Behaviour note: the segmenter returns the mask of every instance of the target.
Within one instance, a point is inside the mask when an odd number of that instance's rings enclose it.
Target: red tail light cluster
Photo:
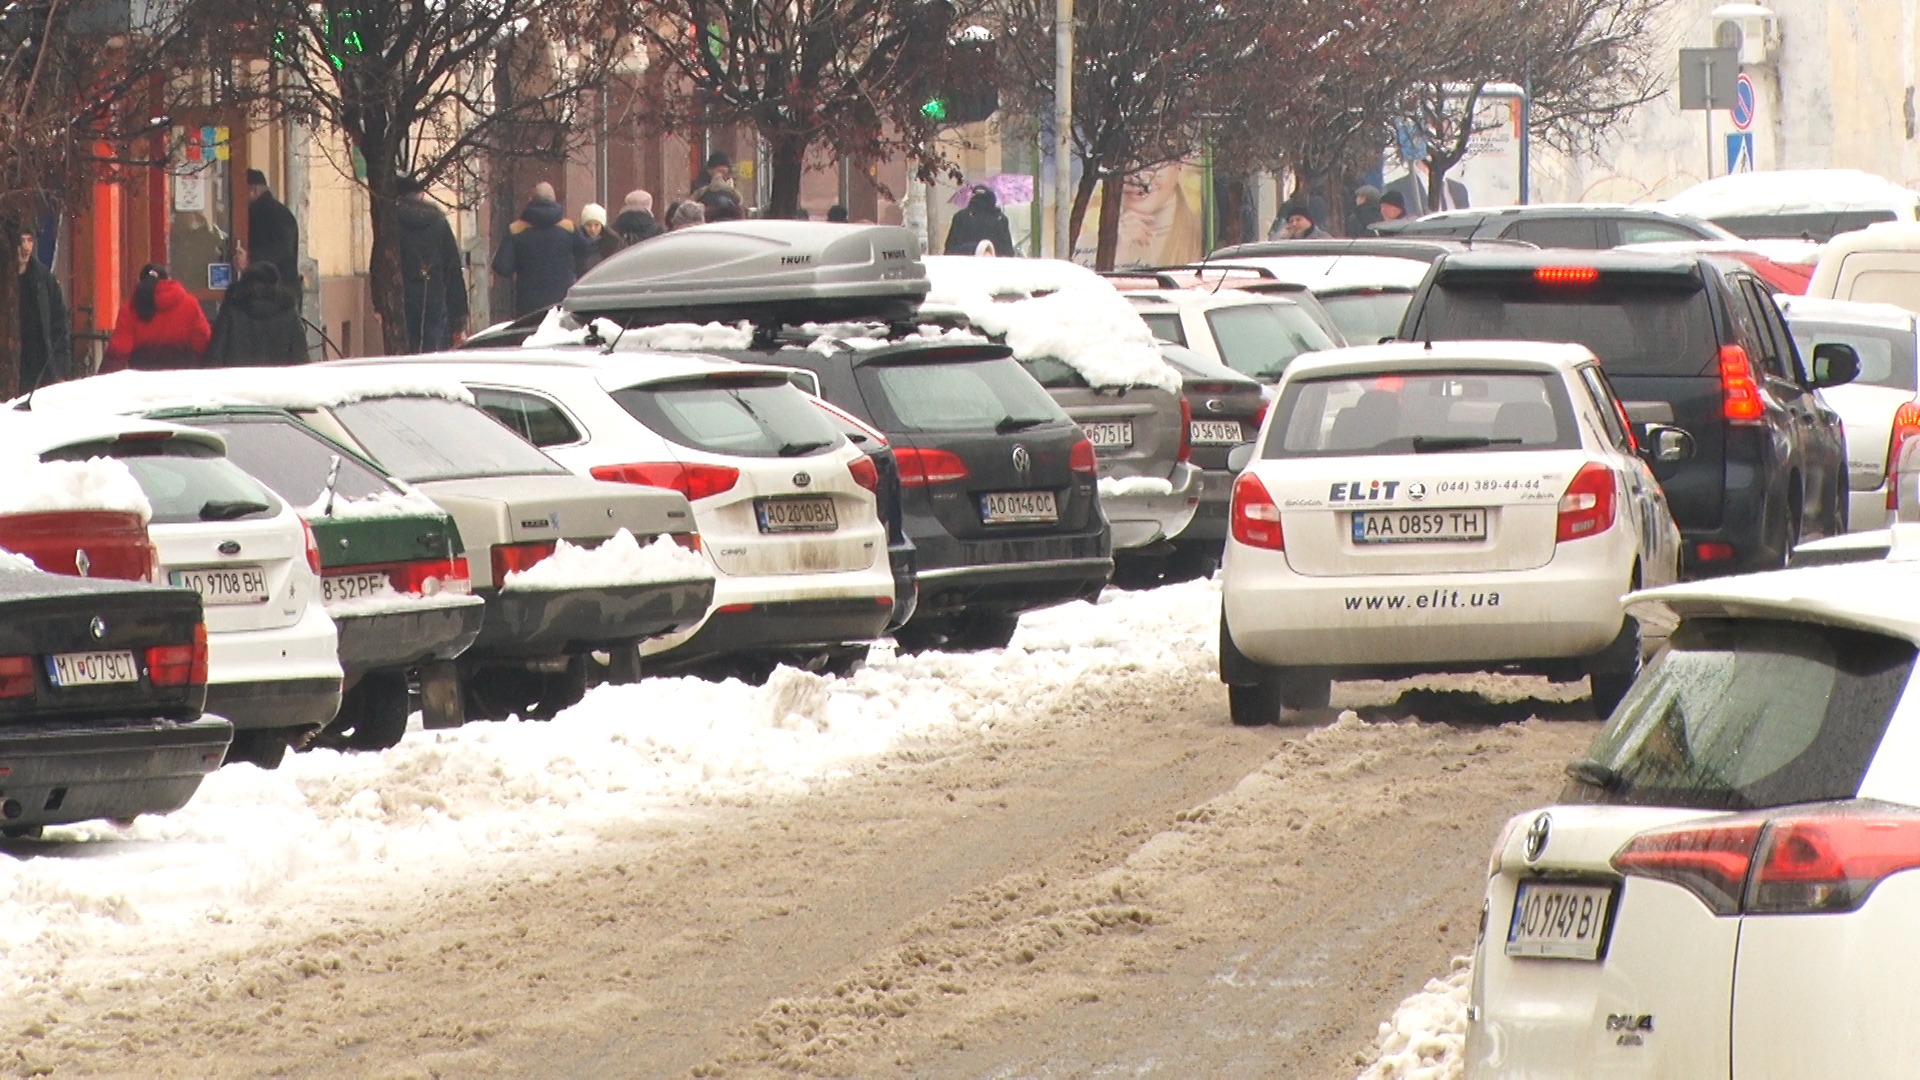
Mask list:
[[[1575,477],[1559,502],[1556,542],[1560,543],[1587,538],[1607,531],[1614,523],[1616,507],[1616,480],[1611,468],[1591,461]]]
[[[1192,451],[1191,433],[1192,429],[1192,410],[1191,403],[1183,396],[1180,401],[1181,415],[1181,423],[1178,459],[1182,463],[1191,461]]]
[[[1920,867],[1920,816],[1867,806],[1804,808],[1769,817],[1748,816],[1652,831],[1633,838],[1612,860],[1615,869],[1626,875],[1668,881],[1696,894],[1716,915],[1843,913],[1860,908],[1877,884],[1892,874]]]
[[[147,648],[145,653],[149,682],[155,687],[166,687],[204,685],[208,677],[208,658],[207,635],[204,623],[196,626],[193,645],[154,646]]]
[[[396,591],[414,595],[466,594],[471,592],[470,574],[468,561],[463,557],[445,560],[428,560],[405,563],[394,567],[388,576]]]
[[[696,554],[702,553],[703,547],[702,540],[699,532],[684,532],[667,534],[674,543],[686,550]]]
[[[1738,345],[1725,345],[1720,352],[1719,362],[1724,418],[1737,423],[1751,423],[1760,421],[1764,416],[1764,406],[1755,372],[1744,348]]]
[[[36,690],[34,656],[6,656],[0,658],[0,699],[31,696]]]
[[[322,574],[322,562],[319,548],[316,537],[310,525],[302,518],[306,560],[311,571],[316,575]]]
[[[1887,454],[1885,472],[1887,480],[1886,509],[1895,511],[1899,509],[1898,470],[1901,454],[1909,441],[1920,437],[1920,403],[1910,402],[1902,404],[1896,411],[1891,430]]]
[[[595,467],[590,470],[590,476],[598,480],[648,486],[678,491],[691,501],[718,495],[734,487],[740,476],[739,470],[729,467],[697,464],[689,465],[678,463],[636,463]]]
[[[492,578],[495,589],[501,587],[509,574],[526,571],[555,552],[556,546],[554,542],[529,542],[509,545],[496,545],[491,548]]]
[[[1069,455],[1069,464],[1072,472],[1089,476],[1097,475],[1097,453],[1091,441],[1082,438],[1072,446]]]
[[[1258,476],[1251,472],[1245,472],[1236,480],[1231,501],[1230,515],[1231,533],[1235,541],[1247,546],[1271,550],[1284,550],[1284,539],[1279,509]]]
[[[956,454],[944,450],[897,447],[895,451],[903,486],[925,486],[966,480],[970,475],[964,461]]]
[[[878,492],[879,476],[878,469],[870,458],[863,454],[849,463],[849,471],[854,482],[859,486],[871,492]]]

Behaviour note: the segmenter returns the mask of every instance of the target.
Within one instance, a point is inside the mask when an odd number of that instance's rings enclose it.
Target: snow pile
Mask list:
[[[42,461],[32,457],[22,456],[11,460],[0,456],[0,474],[8,478],[0,488],[0,514],[23,514],[82,510],[136,513],[145,521],[151,518],[151,503],[123,461],[107,458],[94,458],[83,461]]]
[[[0,572],[39,572],[38,566],[28,558],[0,547]]]
[[[1055,358],[1069,365],[1094,387],[1155,386],[1176,394],[1181,393],[1181,376],[1162,359],[1150,330],[1135,308],[1112,284],[1092,271],[1071,262],[1046,259],[1002,259],[942,256],[925,259],[931,288],[924,302],[929,309],[958,309],[978,331],[1005,342],[1019,359]]]
[[[558,306],[548,309],[540,326],[522,342],[522,348],[540,348],[587,344],[590,325],[601,342],[611,342],[621,334],[621,326],[605,318],[596,318],[586,326],[574,325],[570,315]]]
[[[985,344],[987,339],[978,333],[965,329],[924,325],[901,337],[887,337],[887,327],[871,325],[839,324],[826,325],[808,324],[801,331],[814,337],[807,349],[830,357],[842,347],[859,352],[905,344],[940,343],[969,344]]]
[[[612,537],[591,550],[561,539],[554,553],[525,571],[509,573],[500,587],[514,591],[560,591],[579,588],[612,587],[710,578],[714,575],[703,557],[683,548],[664,535],[643,547],[628,529],[622,528]]]
[[[339,521],[351,521],[424,516],[438,519],[446,516],[446,512],[430,499],[409,487],[401,491],[380,492],[361,498],[334,497],[329,511],[327,496],[325,492],[312,504],[301,510],[302,516],[311,519],[329,519]]]
[[[1134,497],[1159,497],[1172,495],[1173,487],[1169,480],[1153,477],[1135,476],[1124,478],[1101,478],[1098,482],[1098,496],[1104,500]]]
[[[328,602],[324,605],[329,616],[337,620],[432,610],[482,606],[484,599],[467,593],[446,592],[426,595],[390,591],[356,598]]]
[[[744,322],[734,326],[714,322],[705,324],[673,323],[628,329],[618,336],[617,351],[654,350],[676,352],[703,351],[742,351],[751,348],[753,336],[752,325]]]
[[[44,387],[34,394],[34,408],[135,414],[175,408],[267,407],[311,412],[373,397],[437,397],[472,403],[472,394],[453,377],[437,378],[416,369],[402,373],[382,371],[379,364],[356,363],[348,367],[331,364],[290,367],[155,371],[123,371]]]
[[[1655,205],[1666,212],[1714,220],[1732,217],[1890,210],[1911,221],[1920,205],[1920,195],[1874,174],[1846,169],[1737,173],[1705,181]]]
[[[1455,958],[1452,972],[1446,977],[1429,980],[1424,989],[1401,1003],[1391,1020],[1380,1024],[1377,1058],[1361,1075],[1359,1080],[1455,1080],[1463,1074],[1469,998],[1472,971],[1470,957]]]

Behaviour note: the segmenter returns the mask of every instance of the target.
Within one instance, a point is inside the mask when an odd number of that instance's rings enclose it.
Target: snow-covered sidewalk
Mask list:
[[[73,843],[17,846],[0,859],[0,990],[35,995],[55,992],[68,979],[126,975],[135,955],[239,943],[261,932],[407,893],[463,872],[493,870],[515,852],[551,853],[590,845],[599,826],[683,814],[698,807],[800,796],[891,751],[929,745],[1003,724],[1040,722],[1085,679],[1141,672],[1204,674],[1213,666],[1219,588],[1202,582],[1143,593],[1110,593],[1100,605],[1074,604],[1029,616],[1007,651],[903,657],[876,648],[873,663],[847,680],[782,670],[763,688],[675,679],[599,689],[549,723],[479,723],[451,732],[415,732],[383,754],[345,755],[329,751],[292,755],[278,772],[233,766],[210,776],[191,805],[168,818],[143,818],[124,831],[101,822],[49,831],[49,838]]]
[[[1456,958],[1450,974],[1429,980],[1423,990],[1402,1001],[1391,1019],[1381,1024],[1375,1060],[1361,1075],[1358,1080],[1458,1080],[1463,1072],[1472,968],[1469,957]]]

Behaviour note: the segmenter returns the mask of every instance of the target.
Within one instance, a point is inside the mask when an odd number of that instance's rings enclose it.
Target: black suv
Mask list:
[[[1859,360],[1847,346],[1821,346],[1808,373],[1766,284],[1737,261],[1706,255],[1514,251],[1453,254],[1438,260],[1410,306],[1399,336],[1411,340],[1538,340],[1577,343],[1593,350],[1644,441],[1660,443],[1654,466],[1685,540],[1685,570],[1696,575],[1779,568],[1800,538],[1845,533],[1848,498],[1846,459],[1840,419],[1814,391],[1853,379]]]
[[[1447,238],[1468,241],[1499,239],[1524,242],[1540,248],[1598,250],[1632,244],[1738,240],[1737,236],[1712,223],[1644,207],[1595,205],[1538,205],[1438,212],[1416,219],[1406,219],[1374,226],[1377,235],[1396,239]]]

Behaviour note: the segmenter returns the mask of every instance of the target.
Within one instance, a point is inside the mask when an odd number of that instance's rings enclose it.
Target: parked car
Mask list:
[[[1198,263],[1155,268],[1148,270],[1102,272],[1101,276],[1112,283],[1123,294],[1160,291],[1193,291],[1209,294],[1245,292],[1251,294],[1283,297],[1297,305],[1338,348],[1349,344],[1339,324],[1305,284],[1276,277],[1274,273],[1258,266]]]
[[[1693,457],[1654,464],[1687,543],[1686,570],[1699,574],[1778,568],[1799,541],[1846,532],[1848,505],[1846,456],[1839,417],[1817,391],[1852,380],[1852,350],[1837,344],[1815,358],[1809,373],[1767,288],[1743,264],[1714,256],[1516,251],[1444,255],[1409,308],[1400,337],[1414,341],[1502,339],[1574,342],[1594,351],[1636,424],[1657,423],[1685,430],[1696,448]]]
[[[1782,170],[1735,173],[1706,180],[1657,205],[1662,210],[1709,221],[1745,239],[1803,239],[1824,243],[1844,233],[1862,229],[1883,221],[1915,221],[1920,194],[1876,175],[1855,170],[1821,169],[1817,170]]]
[[[42,462],[37,459],[46,442],[45,426],[36,418],[12,412],[0,412],[0,468],[8,472],[8,483],[0,486],[0,548],[30,560],[37,568],[48,573],[129,581],[156,581],[159,576],[158,553],[146,528],[151,509],[142,489],[123,464],[107,459],[91,462]],[[17,446],[13,439],[15,430],[22,438]]]
[[[1889,483],[1890,464],[1898,460],[1901,446],[1920,437],[1920,335],[1916,335],[1916,317],[1911,311],[1890,305],[1775,296],[1801,356],[1811,356],[1824,345],[1837,342],[1853,349],[1859,361],[1859,374],[1852,383],[1823,390],[1821,395],[1841,416],[1845,433],[1850,494],[1849,528],[1855,531],[1880,529],[1890,522],[1895,498]]]
[[[1646,620],[1674,625],[1666,652],[1646,670],[1583,757],[1567,766],[1568,782],[1556,801],[1509,820],[1491,851],[1467,1014],[1465,1073],[1471,1078],[1604,1075],[1835,1078],[1904,1076],[1920,1054],[1907,975],[1920,916],[1920,799],[1911,783],[1916,720],[1913,681],[1920,563],[1908,543],[1893,559],[1695,583],[1633,596],[1632,609]]]
[[[1335,320],[1349,345],[1366,345],[1392,338],[1398,331],[1413,293],[1425,279],[1433,263],[1444,255],[1473,250],[1473,245],[1451,239],[1371,239],[1257,242],[1216,250],[1207,265],[1252,270],[1272,275],[1277,281],[1304,284]],[[1532,245],[1485,242],[1481,246],[1527,249]]]
[[[1210,576],[1220,564],[1227,534],[1229,504],[1236,472],[1228,461],[1234,450],[1255,440],[1268,407],[1263,384],[1187,348],[1169,345],[1162,347],[1162,357],[1183,376],[1183,393],[1188,405],[1193,466],[1201,470],[1200,501],[1192,520],[1173,540],[1175,551],[1162,568],[1161,581],[1172,582]]]
[[[811,372],[804,372],[805,387],[815,405],[842,434],[873,462],[878,478],[877,493],[881,518],[887,530],[890,567],[893,579],[894,604],[886,629],[891,633],[903,627],[917,610],[919,594],[917,550],[906,530],[903,502],[903,486],[897,458],[887,437],[877,428],[819,396],[818,376]]]
[[[224,758],[234,730],[226,719],[202,714],[208,671],[208,639],[199,596],[191,590],[133,582],[42,573],[22,557],[0,552],[0,770],[0,834],[13,839],[38,837],[44,827],[94,819],[128,821],[142,814],[164,814],[183,807]]]
[[[1879,224],[1836,237],[1823,248],[1805,293],[1807,297],[1889,304],[1920,313],[1920,222],[1901,221]]]
[[[285,409],[315,430],[419,491],[452,517],[469,552],[488,555],[469,559],[469,585],[486,603],[481,635],[457,662],[465,719],[548,718],[584,697],[596,650],[615,660],[644,638],[687,630],[705,616],[714,582],[699,561],[635,555],[630,572],[617,557],[608,573],[536,571],[567,542],[571,548],[595,549],[626,531],[635,541],[669,537],[689,550],[698,542],[690,507],[679,493],[594,481],[574,476],[475,405],[469,392],[452,380],[394,379],[368,369],[328,364],[276,369],[223,369],[213,372],[123,372],[46,387],[35,394],[35,409],[70,408],[139,412],[171,407],[248,406]],[[609,669],[616,682],[638,679],[637,664]]]
[[[1127,296],[1157,338],[1191,350],[1207,360],[1262,383],[1276,383],[1289,362],[1306,353],[1340,347],[1293,298],[1240,291],[1160,290],[1128,292]]]
[[[1377,235],[1393,239],[1438,237],[1469,241],[1497,239],[1523,242],[1538,248],[1600,250],[1631,244],[1701,240],[1738,240],[1736,235],[1707,221],[1646,206],[1596,204],[1535,204],[1531,205],[1445,211],[1373,226]]]
[[[866,658],[869,643],[883,634],[895,604],[885,529],[878,512],[879,470],[778,370],[689,355],[604,356],[592,350],[521,350],[505,354],[468,352],[361,362],[391,377],[455,378],[471,390],[479,407],[578,474],[606,481],[674,490],[688,498],[716,583],[707,619],[688,630],[642,643],[643,666],[654,672],[691,671],[763,681],[777,664],[844,673]]]

